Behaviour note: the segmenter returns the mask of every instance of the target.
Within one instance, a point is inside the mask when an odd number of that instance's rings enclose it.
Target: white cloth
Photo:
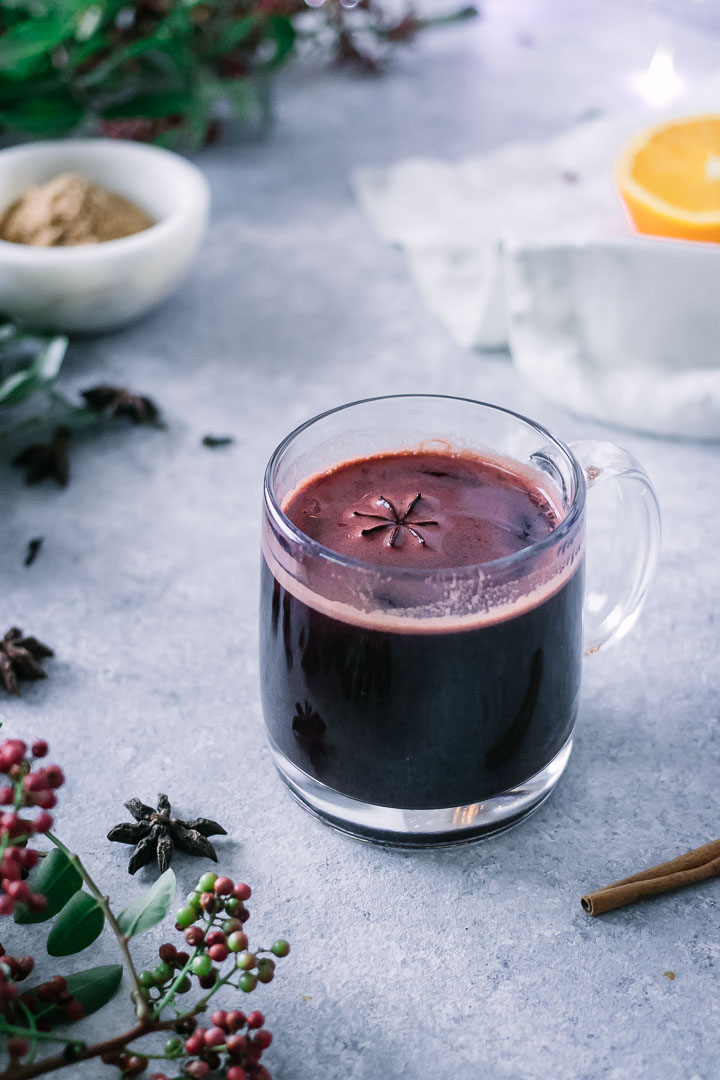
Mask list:
[[[354,177],[357,196],[381,238],[401,246],[424,299],[460,346],[490,348],[509,344],[515,364],[539,392],[576,412],[645,431],[703,438],[720,438],[720,246],[638,237],[630,230],[612,180],[612,163],[628,134],[659,119],[656,115],[587,122],[544,144],[519,144],[454,163],[417,158],[385,168],[363,168]],[[720,75],[673,109],[671,115],[720,110]]]

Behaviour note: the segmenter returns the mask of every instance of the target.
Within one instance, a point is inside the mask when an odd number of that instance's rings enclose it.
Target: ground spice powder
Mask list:
[[[71,246],[98,243],[121,238],[140,232],[154,224],[153,219],[134,203],[78,174],[64,173],[41,185],[27,189],[0,217],[0,239],[13,243],[37,246]]]

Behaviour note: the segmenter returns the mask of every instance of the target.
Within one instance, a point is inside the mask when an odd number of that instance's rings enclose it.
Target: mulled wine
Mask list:
[[[582,554],[578,543],[555,544],[552,538],[568,511],[545,472],[506,456],[448,448],[406,450],[354,458],[305,477],[284,496],[280,510],[299,536],[307,539],[312,558],[298,561],[297,572],[287,570],[288,542],[265,541],[261,593],[261,681],[268,734],[277,757],[292,769],[348,799],[375,806],[416,810],[473,806],[522,785],[556,759],[570,738],[576,715],[580,683],[583,591]]]

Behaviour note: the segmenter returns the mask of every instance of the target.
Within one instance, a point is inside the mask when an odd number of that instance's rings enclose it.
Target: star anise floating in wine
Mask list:
[[[217,862],[217,853],[207,837],[213,835],[227,835],[226,830],[215,821],[200,816],[188,822],[172,816],[171,804],[166,794],[160,793],[156,810],[135,797],[124,804],[135,819],[135,823],[130,822],[118,824],[109,831],[106,838],[111,841],[135,845],[128,866],[129,873],[132,874],[155,858],[161,873],[169,867],[175,847],[185,853],[210,859]]]
[[[378,495],[376,503],[388,513],[378,514],[359,511],[353,511],[353,516],[377,521],[379,523],[361,530],[361,536],[370,536],[379,532],[390,530],[384,544],[389,547],[394,547],[404,528],[421,545],[425,545],[426,541],[419,529],[439,525],[438,521],[429,519],[419,520],[411,517],[422,498],[419,492],[409,503],[406,509],[400,513],[393,502],[382,495]]]
[[[31,636],[24,636],[20,629],[12,627],[0,641],[0,680],[7,691],[15,695],[19,694],[18,679],[29,680],[37,680],[46,678],[47,674],[43,669],[39,661],[54,655],[53,650]]]
[[[48,477],[52,477],[62,486],[66,486],[69,478],[68,450],[71,436],[70,430],[66,427],[58,427],[54,433],[52,440],[48,443],[39,443],[28,446],[13,458],[12,465],[25,469],[25,482],[31,485],[36,484]]]
[[[112,417],[127,417],[137,424],[155,422],[159,416],[159,410],[156,404],[148,397],[136,394],[125,388],[102,384],[81,392],[89,408],[97,412],[101,412]]]

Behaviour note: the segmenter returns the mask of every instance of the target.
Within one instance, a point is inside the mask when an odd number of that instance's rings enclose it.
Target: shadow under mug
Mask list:
[[[611,443],[563,443],[535,422],[495,405],[445,396],[409,395],[362,400],[324,413],[292,432],[272,454],[265,477],[260,625],[261,690],[268,737],[279,773],[298,801],[325,821],[360,838],[397,845],[418,846],[470,841],[506,829],[536,809],[552,791],[569,759],[579,700],[582,656],[621,638],[634,624],[657,563],[660,533],[659,507],[648,477],[631,455]],[[306,536],[283,512],[289,496],[306,480],[341,463],[368,456],[416,449],[449,450],[505,456],[535,474],[563,516],[552,533],[521,551],[477,565],[431,571],[380,566],[337,554]],[[603,512],[586,560],[586,493],[605,483],[615,505]]]

